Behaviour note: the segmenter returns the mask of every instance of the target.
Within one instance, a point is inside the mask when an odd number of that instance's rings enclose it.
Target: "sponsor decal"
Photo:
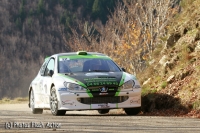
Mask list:
[[[87,73],[84,75],[89,76],[103,75],[109,75],[106,73]]]
[[[131,104],[135,103],[139,103],[140,99],[136,98],[132,98],[130,101],[130,103],[133,103]]]
[[[59,58],[59,61],[63,61],[70,60],[70,58]]]
[[[116,106],[116,104],[105,103],[101,103],[99,104],[93,104],[89,105],[91,106],[91,109],[100,109],[111,108],[115,108]]]
[[[107,104],[98,104],[98,107],[103,108],[108,108],[111,107]]]
[[[74,103],[74,102],[70,100],[69,100],[62,101],[62,104],[65,105],[73,105]]]
[[[118,85],[118,81],[117,83],[116,78],[108,78],[104,77],[106,78],[85,78],[84,80],[86,83],[85,82],[86,86],[90,87],[88,86],[95,86],[110,85]]]
[[[108,93],[99,93],[99,95],[108,95]]]

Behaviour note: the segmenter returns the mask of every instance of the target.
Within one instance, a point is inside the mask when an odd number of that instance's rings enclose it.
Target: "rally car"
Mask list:
[[[28,93],[29,97],[29,106],[33,114],[42,114],[44,109],[50,109],[53,115],[65,115],[66,111],[77,110],[98,110],[99,113],[102,114],[108,113],[110,109],[116,109],[123,108],[127,115],[136,115],[140,112],[141,104],[141,88],[139,83],[135,76],[125,72],[125,69],[121,68],[109,57],[103,54],[94,52],[78,51],[79,52],[62,53],[53,55],[47,58],[46,58],[37,75],[31,83],[29,87]]]

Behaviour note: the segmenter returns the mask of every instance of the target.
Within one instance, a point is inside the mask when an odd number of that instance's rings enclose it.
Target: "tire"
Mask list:
[[[58,101],[56,93],[56,90],[54,86],[53,86],[50,93],[50,109],[52,114],[56,116],[61,116],[65,115],[66,111],[67,110],[58,110]]]
[[[31,90],[30,95],[30,100],[29,98],[30,106],[31,110],[33,114],[42,114],[43,113],[43,109],[36,109],[35,106],[35,99],[33,90]]]
[[[109,109],[102,109],[97,111],[99,112],[97,113],[101,114],[105,114],[109,112]]]
[[[141,109],[141,107],[136,107],[138,108],[124,108],[124,112],[125,111],[127,115],[136,115],[140,113]]]

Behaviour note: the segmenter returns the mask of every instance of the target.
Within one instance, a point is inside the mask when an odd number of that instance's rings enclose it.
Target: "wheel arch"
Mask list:
[[[53,83],[52,83],[48,91],[49,98],[50,98],[52,87],[56,85]]]
[[[56,84],[52,83],[49,90],[49,95],[51,92],[51,90],[53,86],[56,86],[54,85]]]
[[[30,109],[30,95],[32,90],[32,86],[31,85],[28,92],[29,100],[28,106]]]

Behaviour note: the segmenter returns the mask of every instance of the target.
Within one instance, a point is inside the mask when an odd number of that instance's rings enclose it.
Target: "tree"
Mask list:
[[[23,22],[26,16],[25,9],[24,10],[25,0],[22,0],[21,3],[19,13],[19,17],[20,17],[22,22]]]
[[[37,13],[40,14],[44,14],[45,13],[44,2],[43,0],[39,0],[39,1],[37,9]]]
[[[101,18],[102,13],[103,15],[103,11],[102,8],[103,10],[101,3],[101,1],[99,0],[95,0],[92,7],[92,16],[94,20],[98,18]]]

